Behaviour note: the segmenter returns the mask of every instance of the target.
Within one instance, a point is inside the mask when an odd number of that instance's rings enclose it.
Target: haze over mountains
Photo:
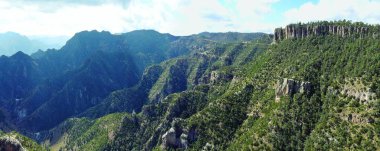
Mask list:
[[[58,49],[63,46],[68,38],[69,37],[63,36],[37,36],[27,37],[14,32],[6,32],[4,33],[0,33],[0,55],[3,55],[10,56],[14,54],[19,51],[21,51],[29,55],[38,51],[39,50],[54,49],[52,48]]]

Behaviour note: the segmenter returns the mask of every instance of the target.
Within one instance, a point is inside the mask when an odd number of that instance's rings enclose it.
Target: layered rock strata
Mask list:
[[[352,24],[344,25],[340,25],[331,23],[329,24],[292,24],[288,25],[284,28],[276,28],[274,32],[274,42],[276,42],[287,39],[294,39],[292,38],[300,39],[305,38],[309,36],[314,36],[335,35],[341,37],[350,37],[352,36],[356,38],[372,37],[373,38],[380,39],[380,27],[378,26],[364,25],[361,26]]]

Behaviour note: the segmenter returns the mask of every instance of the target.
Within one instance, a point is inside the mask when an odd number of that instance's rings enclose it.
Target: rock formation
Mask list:
[[[296,93],[305,93],[310,92],[312,87],[310,82],[306,82],[298,81],[291,79],[284,78],[284,79],[278,81],[276,85],[275,93],[276,97],[276,101],[279,101],[280,97],[285,95],[290,96]]]
[[[196,133],[195,128],[191,128],[189,129],[183,128],[179,123],[184,119],[178,118],[176,118],[171,122],[169,130],[164,133],[163,134],[161,137],[161,148],[166,150],[171,149],[184,149],[188,148],[188,145],[196,140]]]
[[[176,132],[174,128],[170,128],[169,131],[166,132],[162,137],[162,147],[166,149],[167,148],[171,147],[175,148],[179,148],[182,147],[181,141],[179,137],[178,139]]]
[[[276,28],[274,32],[274,42],[276,42],[287,39],[291,39],[295,38],[300,39],[305,38],[309,36],[313,36],[334,35],[344,37],[354,36],[356,38],[372,37],[373,38],[380,38],[380,28],[379,26],[361,25],[356,25],[360,23],[357,23],[341,25],[337,23],[332,22],[328,23],[323,23],[317,24],[319,23],[299,24],[292,24],[288,25],[284,28]]]
[[[232,80],[234,77],[231,73],[228,73],[216,71],[212,71],[210,75],[210,83],[212,84],[216,84],[221,82],[228,81]]]
[[[0,138],[0,151],[25,151],[25,150],[22,146],[20,142],[16,139],[10,136],[4,136]]]
[[[186,149],[188,146],[188,144],[195,140],[195,131],[196,130],[192,129],[190,131],[182,129],[178,127],[171,127],[169,130],[162,135],[162,142],[161,147],[164,149],[168,149],[170,148],[175,149],[182,148]]]

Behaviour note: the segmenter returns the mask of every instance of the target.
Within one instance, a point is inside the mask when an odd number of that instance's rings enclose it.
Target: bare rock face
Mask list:
[[[22,146],[20,142],[16,139],[12,137],[8,136],[4,136],[0,138],[0,151],[26,151]]]
[[[174,128],[170,128],[169,131],[166,132],[162,137],[162,148],[166,149],[169,148],[177,148],[181,147],[181,143],[179,138],[177,138],[177,136],[176,132]]]
[[[169,130],[162,135],[162,141],[161,148],[164,149],[184,149],[188,148],[189,143],[195,141],[196,137],[196,133],[194,129],[187,130],[174,126],[174,127],[172,126]]]
[[[234,77],[233,75],[229,73],[225,73],[217,71],[212,71],[210,77],[210,83],[212,84],[216,84],[223,81],[229,81],[233,79]]]
[[[287,39],[294,39],[292,38],[300,39],[305,38],[309,36],[335,35],[341,37],[347,37],[352,36],[356,38],[360,38],[369,37],[376,38],[374,39],[380,38],[379,34],[380,32],[380,27],[376,26],[372,27],[372,29],[370,25],[340,25],[332,23],[319,24],[315,24],[311,23],[312,24],[292,24],[288,25],[284,28],[276,28],[274,32],[274,42],[276,42]]]
[[[279,101],[281,96],[290,96],[296,93],[306,93],[311,91],[312,87],[310,82],[296,81],[296,80],[284,78],[284,79],[278,81],[277,84],[275,91],[276,97],[276,101]]]

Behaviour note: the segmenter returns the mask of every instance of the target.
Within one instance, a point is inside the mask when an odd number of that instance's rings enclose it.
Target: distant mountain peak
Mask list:
[[[73,39],[92,39],[101,37],[106,36],[112,36],[112,34],[111,33],[107,31],[103,31],[91,30],[92,31],[84,30],[86,31],[82,31],[77,33],[69,40],[68,41],[68,42],[72,40]]]
[[[17,58],[22,59],[29,58],[29,56],[23,52],[21,51],[19,51],[17,52],[9,58]]]
[[[115,36],[110,33],[111,32],[106,31],[102,31],[100,32],[96,30],[91,30],[93,31],[82,31],[75,34],[72,38],[67,41],[66,45],[62,47],[63,49],[61,50],[80,51],[94,51],[89,49],[91,49],[100,48],[96,46],[98,46],[107,41],[108,44],[110,40],[111,41],[115,41]]]

